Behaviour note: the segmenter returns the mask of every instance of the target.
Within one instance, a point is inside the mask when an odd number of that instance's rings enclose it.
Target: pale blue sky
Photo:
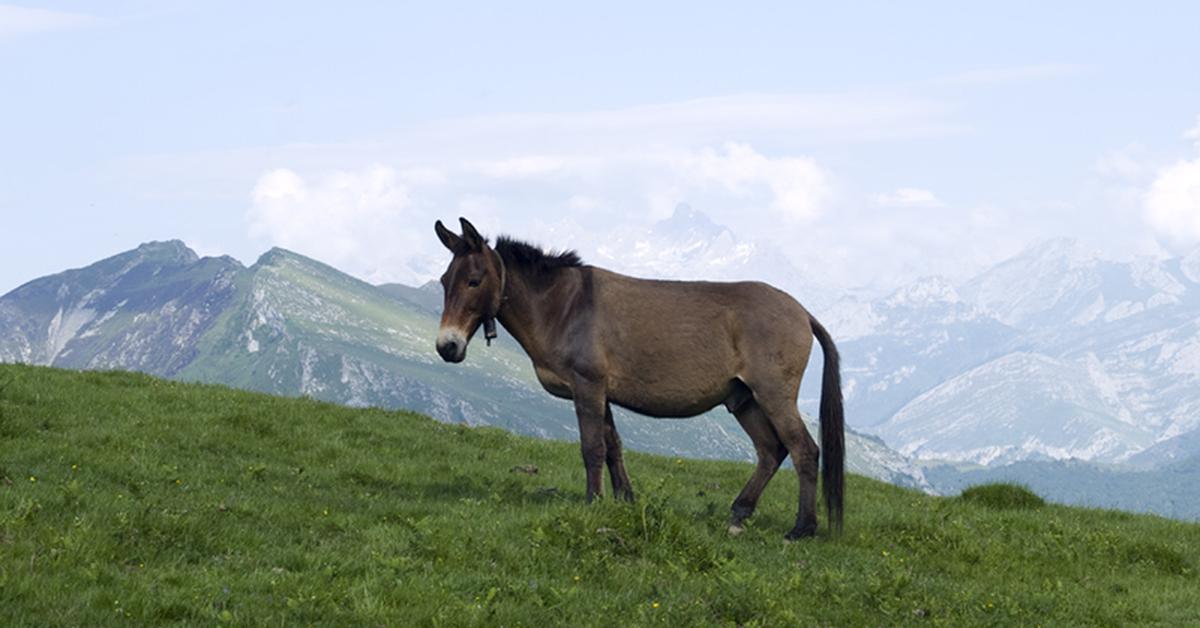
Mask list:
[[[1075,235],[1115,256],[1186,249],[1200,241],[1200,138],[1185,135],[1200,126],[1200,4],[1194,3],[920,3],[605,3],[589,9],[574,3],[340,3],[124,2],[0,5],[0,210],[4,228],[0,294],[34,277],[81,265],[152,239],[182,238],[205,254],[228,253],[248,263],[274,243],[320,258],[370,280],[420,280],[439,258],[429,222],[466,213],[487,233],[501,229],[588,251],[610,223],[642,226],[684,200],[748,238],[771,241],[836,261],[848,285],[888,284],[935,272],[962,275],[1044,236]]]

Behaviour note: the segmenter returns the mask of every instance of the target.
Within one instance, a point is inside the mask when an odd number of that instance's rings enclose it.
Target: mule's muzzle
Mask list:
[[[446,362],[457,363],[462,361],[465,357],[465,347],[453,341],[443,344],[438,344],[437,349],[438,353]]]
[[[467,339],[461,332],[444,330],[439,335],[436,345],[437,351],[444,361],[452,363],[457,363],[462,362],[465,358],[467,346]]]

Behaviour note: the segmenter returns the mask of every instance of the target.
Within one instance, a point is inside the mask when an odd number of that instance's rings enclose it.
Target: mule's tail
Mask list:
[[[823,378],[819,414],[823,496],[826,504],[828,520],[832,530],[841,533],[843,520],[845,446],[844,441],[844,415],[839,366],[839,355],[831,337],[825,328],[810,315],[811,330],[821,346],[824,355]]]

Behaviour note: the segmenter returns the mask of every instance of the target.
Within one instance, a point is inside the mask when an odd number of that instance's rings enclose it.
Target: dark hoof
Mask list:
[[[811,525],[801,526],[795,527],[785,535],[785,541],[794,541],[800,539],[813,537],[816,533],[816,524]]]
[[[753,514],[755,508],[749,507],[739,506],[735,504],[731,509],[732,516],[731,517],[731,524],[736,525],[740,525]]]

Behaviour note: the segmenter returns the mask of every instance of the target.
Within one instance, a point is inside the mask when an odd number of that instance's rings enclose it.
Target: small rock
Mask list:
[[[532,464],[528,464],[522,465],[515,466],[511,468],[510,472],[517,473],[523,473],[533,475],[538,474],[539,470],[537,466]]]

